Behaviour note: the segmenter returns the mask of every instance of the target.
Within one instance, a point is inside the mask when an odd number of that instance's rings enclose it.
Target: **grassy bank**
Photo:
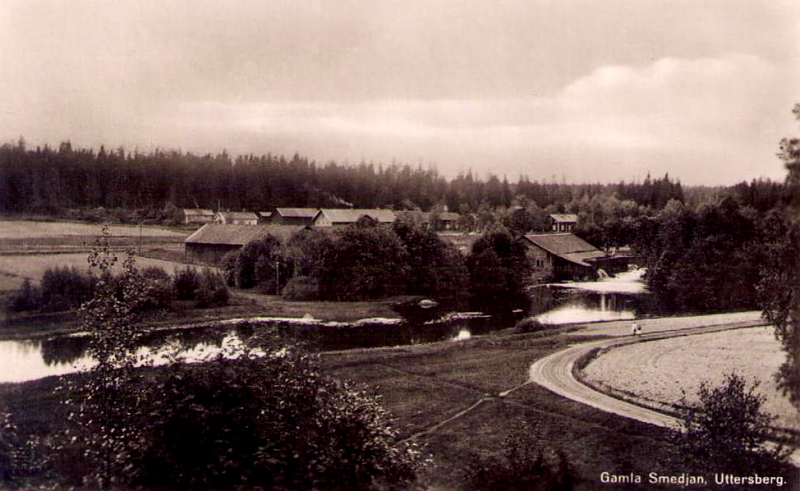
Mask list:
[[[259,294],[248,291],[234,290],[228,306],[203,309],[195,308],[188,302],[175,302],[175,311],[161,313],[153,316],[147,321],[144,327],[155,327],[254,316],[299,318],[307,314],[319,320],[326,321],[354,322],[361,319],[376,318],[398,318],[399,316],[392,308],[392,304],[406,299],[406,297],[395,297],[381,300],[356,302],[302,302],[285,300],[279,296]],[[14,314],[0,310],[0,340],[37,338],[72,333],[80,328],[76,312],[38,313]],[[0,291],[0,305],[4,305],[10,293]]]

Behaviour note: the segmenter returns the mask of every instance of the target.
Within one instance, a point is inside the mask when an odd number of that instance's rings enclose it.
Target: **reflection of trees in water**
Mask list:
[[[65,336],[48,339],[41,343],[41,348],[42,358],[46,365],[50,366],[58,364],[71,364],[86,356],[89,340],[88,336]]]

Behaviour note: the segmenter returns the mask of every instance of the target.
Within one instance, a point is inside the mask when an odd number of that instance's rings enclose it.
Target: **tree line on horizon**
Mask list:
[[[667,175],[636,182],[570,184],[532,180],[527,176],[519,176],[515,183],[491,173],[484,180],[469,171],[449,180],[432,168],[395,163],[387,165],[364,162],[354,165],[332,161],[322,164],[296,154],[290,158],[270,154],[230,156],[227,152],[199,155],[177,151],[156,150],[148,152],[83,148],[75,148],[68,142],[61,143],[57,149],[46,146],[28,149],[22,137],[17,143],[0,144],[0,213],[36,213],[56,215],[67,209],[107,208],[112,209],[163,210],[168,207],[243,210],[269,210],[275,207],[345,207],[432,211],[446,209],[462,213],[477,213],[482,207],[491,209],[510,208],[523,199],[553,213],[564,213],[571,202],[600,195],[611,196],[657,210],[674,198],[682,202],[698,191],[685,193],[680,181]],[[768,182],[758,184],[758,200],[772,202],[780,192],[780,184]],[[745,199],[754,188],[743,182],[740,193]],[[715,192],[711,187],[703,193]]]

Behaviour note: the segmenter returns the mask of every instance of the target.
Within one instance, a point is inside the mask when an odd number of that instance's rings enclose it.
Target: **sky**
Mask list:
[[[0,142],[12,142],[23,136],[29,146],[71,141],[74,146],[177,149],[199,153],[302,154],[320,162],[400,162],[433,167],[449,178],[465,172],[572,182],[614,182],[668,174],[687,184],[723,185],[761,177],[783,180],[786,172],[776,154],[780,138],[799,134],[790,109],[800,100],[800,2],[789,0],[121,0],[112,1],[0,0]]]

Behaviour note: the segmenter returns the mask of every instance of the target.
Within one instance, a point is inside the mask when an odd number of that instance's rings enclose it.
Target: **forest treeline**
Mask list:
[[[572,212],[570,204],[600,196],[610,196],[655,210],[661,209],[672,199],[696,205],[714,198],[720,193],[734,193],[741,204],[765,211],[781,199],[782,184],[769,181],[755,181],[728,188],[684,188],[679,181],[668,176],[608,184],[571,184],[534,180],[520,175],[515,182],[490,174],[484,179],[468,171],[452,179],[445,178],[434,169],[395,163],[387,165],[369,163],[345,164],[332,161],[320,164],[296,154],[290,158],[272,155],[244,155],[233,157],[226,152],[203,155],[173,151],[156,150],[148,152],[83,148],[75,148],[68,142],[61,143],[57,149],[46,146],[31,149],[21,140],[0,146],[0,212],[63,215],[65,210],[93,208],[139,210],[136,219],[157,218],[166,209],[197,207],[236,210],[269,210],[275,207],[344,207],[436,210],[445,208],[459,213],[477,213],[482,209],[507,208],[524,200],[550,212]]]

